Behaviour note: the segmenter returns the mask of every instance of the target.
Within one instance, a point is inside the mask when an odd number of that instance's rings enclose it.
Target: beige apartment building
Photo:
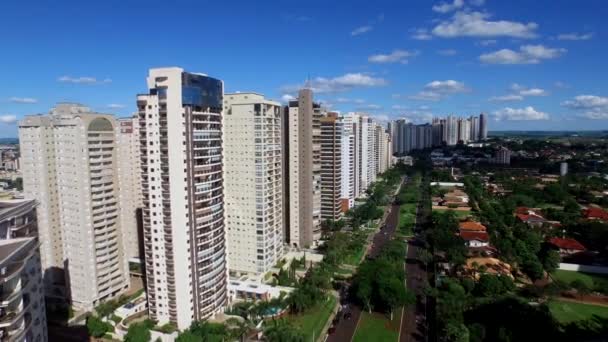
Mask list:
[[[26,116],[19,124],[19,133],[25,198],[37,200],[40,205],[37,210],[42,262],[48,297],[66,296],[77,310],[90,310],[104,300],[117,296],[129,287],[128,267],[125,256],[119,218],[117,160],[115,134],[116,123],[112,115],[96,113],[83,105],[72,103],[60,103],[46,115]]]
[[[342,196],[342,147],[343,125],[337,113],[330,112],[320,119],[321,134],[320,138],[321,148],[321,216],[322,220],[339,220],[343,215],[341,196]]]
[[[143,262],[143,238],[141,228],[141,210],[143,206],[142,194],[141,177],[139,118],[135,116],[128,118],[122,118],[117,120],[118,123],[116,132],[118,149],[118,157],[117,170],[119,185],[119,208],[121,228],[123,239],[125,254],[129,262],[138,263]]]
[[[0,289],[0,341],[48,341],[44,292],[43,276],[39,251],[39,241],[37,237],[36,204],[35,200],[1,200],[0,205],[0,281],[2,285]]]
[[[237,274],[262,274],[268,272],[283,255],[283,218],[282,151],[283,147],[281,133],[282,109],[280,103],[266,100],[263,95],[252,93],[235,93],[224,95],[224,167],[226,224],[228,240],[228,250],[229,270]]]
[[[187,329],[193,321],[206,319],[221,311],[227,300],[227,272],[225,227],[222,135],[223,115],[223,81],[202,74],[188,73],[179,67],[150,69],[147,80],[148,94],[137,95],[142,176],[143,206],[143,228],[149,314],[158,324],[173,323],[180,329]]]
[[[283,177],[284,182],[285,240],[289,245],[297,247],[310,247],[321,238],[321,204],[320,119],[323,114],[323,109],[317,104],[313,103],[313,96],[312,89],[300,89],[297,99],[289,102],[285,110],[285,116],[283,125],[284,133],[284,149],[287,153],[285,159]]]

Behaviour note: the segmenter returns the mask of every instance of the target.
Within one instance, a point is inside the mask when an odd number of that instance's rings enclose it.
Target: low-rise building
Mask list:
[[[586,247],[576,240],[572,238],[565,238],[553,237],[548,240],[548,243],[559,251],[559,253],[562,257],[586,251]]]

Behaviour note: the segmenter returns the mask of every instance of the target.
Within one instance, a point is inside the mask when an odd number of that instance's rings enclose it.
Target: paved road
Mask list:
[[[346,309],[343,310],[340,321],[335,327],[335,331],[328,337],[327,341],[332,342],[348,342],[352,340],[359,320],[361,315],[361,308],[358,307],[350,297],[346,295],[341,296],[341,304],[346,305]],[[370,257],[375,257],[379,254],[383,247],[391,238],[397,228],[399,212],[399,205],[392,205],[385,221],[386,227],[375,234],[367,254]],[[343,319],[345,313],[349,313],[353,316],[349,319]]]
[[[400,342],[428,341],[428,332],[426,328],[427,312],[426,296],[422,293],[428,276],[424,266],[418,259],[418,251],[423,248],[416,242],[416,238],[411,238],[408,242],[408,248],[407,257],[405,265],[406,271],[406,281],[408,289],[417,295],[416,305],[407,308],[402,316]],[[415,237],[418,236],[428,217],[428,207],[422,204],[429,200],[427,194],[423,193],[419,205],[417,209],[416,224],[414,228]]]

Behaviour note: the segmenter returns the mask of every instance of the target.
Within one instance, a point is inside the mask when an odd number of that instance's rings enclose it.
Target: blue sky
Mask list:
[[[96,110],[126,116],[135,110],[135,94],[146,91],[145,79],[148,67],[179,66],[193,72],[203,72],[224,80],[226,91],[257,91],[275,100],[287,99],[309,77],[316,96],[334,110],[368,112],[382,120],[403,117],[424,122],[434,115],[469,115],[484,112],[491,115],[490,130],[524,129],[529,130],[608,129],[608,45],[606,41],[608,5],[602,0],[564,0],[542,1],[517,0],[375,1],[156,1],[32,1],[3,1],[0,9],[0,31],[2,36],[0,99],[0,137],[16,136],[16,121],[26,114],[47,112],[57,101],[76,101],[90,106]]]

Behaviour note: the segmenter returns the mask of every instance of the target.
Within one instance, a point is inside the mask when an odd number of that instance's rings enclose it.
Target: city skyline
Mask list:
[[[20,27],[18,34],[6,36],[4,62],[1,67],[6,80],[0,88],[0,137],[17,137],[16,121],[27,114],[44,113],[57,102],[68,101],[86,104],[98,112],[129,116],[136,111],[134,95],[146,90],[142,80],[149,68],[176,66],[207,73],[225,80],[226,92],[255,91],[285,104],[308,79],[318,101],[330,110],[364,112],[382,122],[405,117],[418,123],[430,122],[432,117],[453,114],[464,117],[483,112],[489,114],[489,130],[579,130],[608,128],[608,98],[601,80],[607,52],[602,46],[604,7],[599,1],[585,1],[575,4],[564,2],[559,6],[549,7],[545,1],[521,6],[494,1],[459,0],[440,2],[417,1],[399,4],[388,2],[370,4],[358,3],[344,12],[339,4],[312,2],[305,5],[269,3],[258,4],[240,3],[227,9],[217,4],[182,2],[176,4],[148,3],[144,8],[136,3],[124,4],[116,2],[88,4],[68,2],[58,7],[36,2],[8,3],[0,17],[3,28]],[[149,22],[170,22],[154,38],[154,43],[163,53],[150,53]],[[296,55],[280,46],[294,42],[311,46]],[[276,18],[275,25],[263,23],[250,14],[255,10]],[[204,26],[195,24],[196,12],[218,13],[207,17]],[[206,34],[205,27],[221,26],[224,32],[219,35]],[[185,54],[181,48],[182,41],[189,41],[190,50]],[[322,25],[329,17],[335,26]],[[273,53],[265,52],[274,46]]]

